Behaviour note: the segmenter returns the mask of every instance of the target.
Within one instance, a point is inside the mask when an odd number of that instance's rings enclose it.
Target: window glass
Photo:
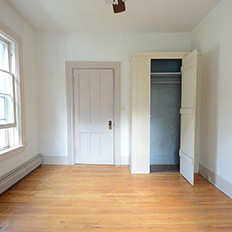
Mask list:
[[[1,41],[0,42],[0,69],[4,70],[9,71],[9,54],[8,45]]]
[[[13,76],[10,74],[0,71],[0,114],[0,125],[6,124],[10,124],[14,123],[14,93]],[[3,119],[4,117],[4,121]]]
[[[8,138],[8,133],[7,129],[1,129],[0,132],[0,151],[9,147],[8,143],[8,139],[7,136]]]
[[[0,93],[2,94],[11,95],[12,97],[13,93],[13,76],[11,74],[7,73],[4,72],[0,70]]]
[[[6,98],[4,96],[0,96],[0,123],[1,123],[5,122],[6,118]]]

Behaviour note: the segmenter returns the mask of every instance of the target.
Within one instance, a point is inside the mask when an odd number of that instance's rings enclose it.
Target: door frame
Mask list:
[[[120,110],[121,106],[120,91],[120,62],[101,62],[67,61],[66,64],[66,80],[67,102],[67,116],[68,138],[68,162],[71,166],[75,164],[75,154],[74,149],[75,151],[74,132],[74,87],[73,83],[74,77],[74,69],[108,69],[113,70],[114,96],[114,137],[114,165],[121,165],[121,137],[120,139],[121,131],[121,117]]]

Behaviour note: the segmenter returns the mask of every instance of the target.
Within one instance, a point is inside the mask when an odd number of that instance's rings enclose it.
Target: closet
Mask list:
[[[181,71],[182,59],[151,59],[151,100],[150,113],[151,113],[150,122],[150,172],[178,172],[180,159],[179,160],[180,138],[180,119],[181,97]]]
[[[175,164],[180,163],[180,173],[190,184],[194,185],[194,173],[198,172],[199,164],[199,137],[200,122],[199,118],[200,112],[200,60],[201,56],[196,49],[192,52],[158,53],[136,53],[131,55],[131,84],[131,117],[130,136],[131,140],[130,145],[130,169],[132,174],[149,174],[151,161],[160,163],[164,157],[168,157],[169,161],[165,161],[166,163],[170,161]],[[174,106],[169,108],[162,114],[167,116],[164,121],[156,124],[153,123],[153,117],[164,118],[159,113],[165,104]],[[170,89],[168,94],[164,95],[160,89]],[[164,150],[160,149],[160,153],[156,151],[163,146],[162,141],[166,142]],[[170,98],[169,101],[167,96],[175,94],[175,100]],[[163,99],[155,101],[157,97],[156,93],[158,96],[163,95]],[[173,112],[174,118],[169,118]],[[163,134],[170,137],[163,138]],[[153,91],[153,88],[161,92]],[[156,105],[153,110],[152,104]],[[154,109],[160,107],[159,111]],[[179,96],[177,95],[181,95],[181,101]],[[164,125],[163,129],[160,125]],[[175,135],[173,140],[172,135]],[[172,87],[176,85],[176,88]]]

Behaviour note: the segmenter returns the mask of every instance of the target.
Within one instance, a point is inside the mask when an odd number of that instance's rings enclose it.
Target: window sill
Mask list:
[[[19,146],[3,150],[4,151],[0,151],[0,162],[10,158],[20,153],[25,151],[25,149],[26,145],[24,143],[23,145],[19,145]]]

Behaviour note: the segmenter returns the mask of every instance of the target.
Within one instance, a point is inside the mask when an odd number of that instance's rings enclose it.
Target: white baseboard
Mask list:
[[[70,164],[68,162],[68,157],[64,156],[44,156],[44,164],[51,165],[66,165]],[[127,156],[121,156],[121,165],[129,165],[129,158],[131,157]]]
[[[223,178],[219,176],[212,171],[207,168],[201,164],[199,166],[199,173],[206,179],[231,198],[232,198],[232,183],[231,183]]]
[[[121,165],[129,165],[129,163],[130,157],[128,156],[121,156]]]
[[[44,164],[47,165],[45,164],[50,165],[68,165],[68,156],[44,156]]]

